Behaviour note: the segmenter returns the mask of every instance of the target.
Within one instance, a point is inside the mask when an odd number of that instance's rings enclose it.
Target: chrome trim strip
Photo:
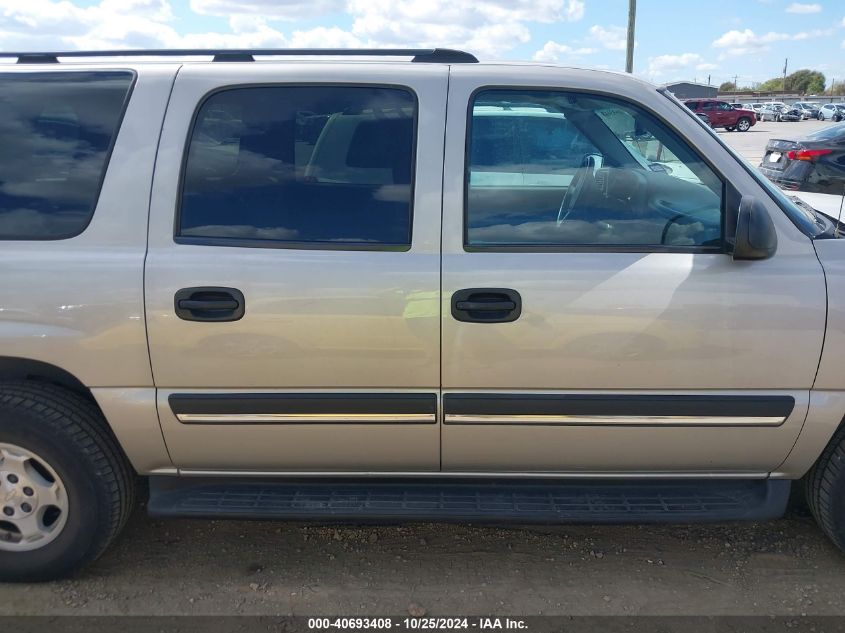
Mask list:
[[[537,478],[556,479],[560,478],[579,479],[618,479],[622,478],[631,479],[764,479],[770,475],[766,472],[754,471],[741,472],[735,471],[698,471],[647,472],[639,471],[539,471],[535,472],[513,471],[482,472],[476,471],[300,471],[265,471],[179,469],[179,475],[189,477],[224,476],[299,478],[323,478],[346,477],[377,478],[389,477],[404,478],[494,478],[533,479]]]
[[[175,415],[180,422],[188,424],[303,424],[382,423],[397,423],[434,424],[436,420],[436,413],[362,413],[358,414],[344,413],[335,414],[323,413],[245,413],[217,414],[195,413],[180,413]]]
[[[482,415],[445,414],[445,424],[464,425],[551,425],[574,426],[691,426],[699,427],[706,426],[762,426],[769,427],[782,425],[786,418],[781,416],[691,416],[685,415],[667,416],[637,415],[629,416],[595,415]]]

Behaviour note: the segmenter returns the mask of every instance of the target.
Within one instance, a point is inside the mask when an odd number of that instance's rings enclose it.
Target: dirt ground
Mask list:
[[[76,579],[33,585],[0,585],[0,615],[99,615],[250,614],[283,615],[511,615],[845,615],[845,558],[824,537],[800,504],[781,520],[763,524],[676,526],[570,526],[550,528],[501,528],[429,524],[383,527],[323,527],[265,522],[162,521],[149,519],[141,508],[114,547]]]

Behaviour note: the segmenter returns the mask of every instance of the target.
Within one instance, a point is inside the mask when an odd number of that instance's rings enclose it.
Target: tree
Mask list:
[[[736,84],[730,81],[726,81],[721,83],[718,90],[720,93],[725,92],[735,92],[737,89]]]
[[[763,82],[759,85],[758,90],[763,91],[775,91],[783,89],[783,77],[773,78]]]
[[[758,89],[762,91],[774,91],[795,92],[805,94],[821,94],[824,90],[826,79],[824,75],[820,72],[807,69],[800,69],[787,76],[785,82],[783,77],[772,78],[760,84]]]
[[[828,88],[825,94],[833,96],[838,96],[845,95],[845,82],[836,82]]]
[[[825,81],[825,76],[820,72],[807,69],[800,69],[787,76],[784,89],[787,91],[794,92],[814,94],[820,93],[824,91]]]

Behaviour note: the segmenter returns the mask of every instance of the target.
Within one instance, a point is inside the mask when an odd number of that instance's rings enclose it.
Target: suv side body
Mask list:
[[[622,74],[529,64],[409,63],[400,61],[126,62],[14,66],[23,95],[47,73],[123,73],[128,97],[103,165],[102,187],[90,221],[78,234],[60,239],[5,239],[0,264],[6,300],[0,312],[0,483],[12,520],[0,520],[0,579],[55,578],[97,557],[127,519],[136,475],[151,478],[149,511],[159,516],[356,520],[701,521],[777,517],[786,504],[790,483],[810,471],[831,476],[825,450],[838,445],[845,395],[841,385],[845,325],[829,292],[842,296],[843,240],[834,239],[832,225],[793,204],[736,156],[687,108],[654,86]],[[70,182],[87,158],[96,120],[80,105],[73,117],[35,100],[40,114],[30,118],[43,131],[25,152],[55,157],[70,146],[76,163],[56,159],[54,179]],[[24,190],[56,210],[48,178],[3,168],[19,178],[17,189],[0,193],[0,233],[28,214],[16,201]],[[37,514],[39,531],[20,508],[19,479],[28,471],[46,500],[71,519],[66,524]],[[641,499],[704,498],[720,503],[663,505],[658,513]],[[845,543],[845,525],[825,519],[831,537]],[[827,517],[835,502],[815,499],[816,515]],[[40,477],[23,467],[7,472],[10,464],[41,463]],[[754,112],[729,109],[735,125]],[[74,520],[86,501],[85,521]]]

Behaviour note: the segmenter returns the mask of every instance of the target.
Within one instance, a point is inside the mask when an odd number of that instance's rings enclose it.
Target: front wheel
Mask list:
[[[824,532],[840,549],[845,550],[845,427],[841,427],[833,437],[816,463],[807,475],[805,481],[807,501],[813,515]]]
[[[134,498],[133,472],[101,414],[93,402],[72,392],[49,385],[32,382],[0,383],[0,581],[42,581],[66,576],[99,556],[119,532],[132,510]]]
[[[837,114],[833,116],[833,121],[836,122],[841,122],[842,120],[842,116],[838,114]]]
[[[743,117],[738,120],[736,128],[738,130],[741,132],[746,132],[750,129],[751,125],[750,119]]]

